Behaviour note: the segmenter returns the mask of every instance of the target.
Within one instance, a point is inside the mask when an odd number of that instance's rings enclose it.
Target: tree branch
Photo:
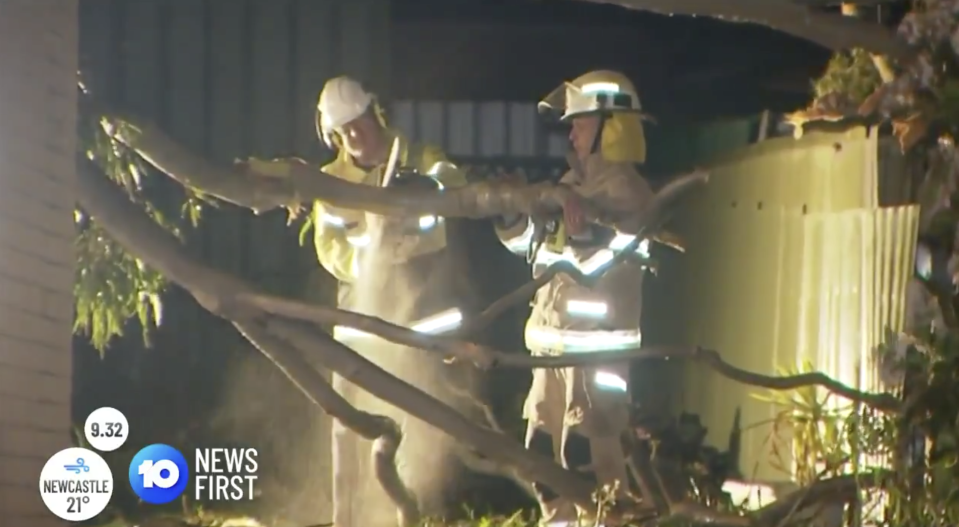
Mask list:
[[[482,182],[459,188],[433,191],[405,188],[386,188],[353,183],[325,173],[299,160],[291,160],[290,175],[279,177],[215,165],[176,142],[150,121],[110,108],[100,107],[106,127],[113,137],[132,148],[157,169],[185,186],[200,189],[206,193],[231,203],[252,209],[258,213],[276,208],[302,204],[320,200],[342,208],[361,210],[387,216],[418,216],[431,214],[446,217],[481,218],[513,213],[534,214],[557,212],[573,191],[564,185],[551,183],[520,186]],[[586,214],[589,218],[599,216],[600,212],[587,207]]]
[[[906,58],[912,53],[905,43],[896,38],[895,34],[882,26],[847,17],[819,12],[787,0],[583,0],[595,3],[618,5],[633,10],[642,10],[671,15],[685,15],[708,16],[732,22],[742,22],[759,24],[817,44],[832,50],[859,48],[894,58]]]
[[[820,372],[813,372],[787,376],[772,376],[760,374],[738,368],[724,361],[718,351],[693,347],[651,346],[640,349],[538,357],[501,353],[492,358],[491,362],[493,367],[524,368],[556,368],[575,367],[641,360],[663,359],[678,360],[691,360],[703,363],[724,377],[742,384],[773,390],[783,391],[812,386],[818,386],[847,399],[887,412],[898,412],[901,406],[898,399],[891,394],[863,392],[850,387]]]
[[[270,296],[235,278],[205,267],[192,260],[174,239],[151,222],[89,163],[82,161],[78,187],[82,206],[122,245],[188,291],[209,311],[233,320],[237,328],[280,367],[305,394],[349,428],[376,441],[376,471],[381,483],[408,520],[417,516],[412,497],[397,476],[393,456],[401,438],[394,422],[355,409],[338,396],[302,355],[313,352],[323,364],[365,390],[445,432],[486,457],[514,468],[527,480],[549,481],[556,492],[590,508],[592,485],[544,457],[534,455],[496,431],[475,425],[456,411],[389,374],[317,329],[314,323],[347,325],[397,343],[439,353],[449,358],[469,361],[481,367],[542,368],[572,367],[624,361],[671,358],[700,361],[733,381],[783,391],[816,384],[838,395],[887,411],[896,411],[900,405],[892,395],[862,393],[818,372],[779,378],[738,369],[723,361],[716,351],[694,348],[656,348],[553,357],[532,357],[509,354],[457,339],[432,337],[372,317]],[[256,211],[320,199],[339,206],[388,215],[436,214],[451,217],[482,217],[510,213],[538,214],[558,211],[570,190],[560,185],[517,187],[477,184],[461,189],[432,193],[352,184],[301,164],[285,179],[219,169],[185,150],[152,126],[130,119],[136,126],[135,134],[117,129],[121,138],[169,176],[182,183]],[[643,222],[652,231],[668,203],[707,178],[704,173],[695,173],[679,180],[659,193]],[[470,328],[479,328],[518,300],[528,298],[547,278],[539,277],[490,306]],[[594,279],[557,266],[549,277],[563,271],[587,285]],[[683,517],[706,518],[702,510],[677,510]],[[767,508],[755,517],[758,521],[778,514],[779,508]],[[630,257],[639,240],[617,255],[615,262]],[[797,498],[802,504],[830,494],[808,492],[806,497]],[[711,520],[739,524],[737,519]]]
[[[277,335],[284,334],[301,349],[309,349],[329,368],[376,397],[441,430],[485,456],[516,468],[519,474],[530,481],[549,481],[552,488],[561,495],[571,499],[581,506],[592,507],[593,486],[588,481],[561,467],[550,459],[531,452],[505,435],[475,424],[460,413],[394,376],[327,335],[318,332],[313,328],[273,317],[268,324],[268,330]]]
[[[373,442],[373,460],[374,474],[388,496],[398,509],[400,526],[411,527],[420,523],[421,515],[416,497],[405,485],[399,475],[396,462],[396,456],[403,437],[400,426],[391,418],[358,410],[336,392],[332,387],[302,355],[295,344],[271,334],[263,323],[238,317],[234,324],[237,330],[280,369],[312,402],[320,407],[329,415],[362,437]]]
[[[870,394],[855,390],[821,373],[809,373],[787,377],[765,376],[736,368],[723,361],[717,352],[698,348],[653,348],[545,357],[536,357],[502,352],[474,343],[427,335],[370,316],[268,295],[235,278],[205,267],[189,258],[175,239],[157,227],[120,194],[114,185],[98,173],[94,165],[85,161],[79,172],[79,189],[81,203],[121,245],[125,246],[167,277],[191,292],[200,304],[213,313],[220,314],[240,306],[286,318],[319,324],[339,324],[377,335],[391,342],[442,354],[446,357],[470,362],[482,368],[498,367],[521,368],[559,368],[651,359],[685,359],[702,361],[721,374],[733,380],[755,386],[778,390],[788,390],[811,385],[821,386],[838,395],[887,411],[894,411],[899,408],[898,400],[888,394]]]
[[[485,456],[516,468],[521,475],[531,481],[548,481],[555,491],[585,507],[592,507],[592,484],[545,457],[532,453],[503,435],[472,423],[466,417],[414,387],[398,379],[314,327],[269,316],[264,322],[268,333],[291,344],[301,353],[313,353],[330,369],[361,388],[441,430]],[[81,162],[78,177],[78,196],[83,207],[118,243],[191,293],[200,304],[215,314],[240,321],[243,329],[256,339],[262,339],[246,321],[257,319],[263,312],[236,300],[240,298],[266,297],[252,286],[238,279],[203,266],[188,255],[172,236],[153,223],[89,162]],[[280,350],[269,347],[270,357],[284,373],[306,375],[304,367],[313,372],[314,379],[290,378],[302,389],[307,391],[314,402],[340,404],[340,400],[332,400],[326,390],[325,381],[304,361],[282,362],[291,359]],[[333,411],[344,417],[346,427],[362,426],[354,419],[358,416],[334,406]],[[382,432],[381,423],[365,423],[364,428],[353,430],[362,435]]]
[[[815,482],[805,487],[796,490],[751,514],[753,525],[775,527],[790,515],[810,506],[827,502],[848,502],[856,499],[860,491],[866,489],[878,489],[887,487],[893,480],[895,475],[888,471],[876,471],[862,474],[837,476]]]

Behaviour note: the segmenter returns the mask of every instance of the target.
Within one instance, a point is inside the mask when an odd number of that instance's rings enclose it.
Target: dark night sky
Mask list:
[[[541,96],[565,78],[571,78],[592,69],[608,68],[625,71],[637,84],[646,107],[659,117],[699,119],[756,112],[766,108],[791,111],[808,99],[810,80],[821,71],[830,53],[818,46],[759,26],[728,23],[706,18],[670,17],[573,0],[394,0],[392,93],[396,97],[487,100],[530,100]]]

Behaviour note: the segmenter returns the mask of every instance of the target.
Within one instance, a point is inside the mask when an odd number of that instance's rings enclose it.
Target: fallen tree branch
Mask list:
[[[507,437],[473,423],[456,411],[414,387],[393,376],[310,324],[292,322],[273,316],[264,321],[268,332],[290,344],[302,354],[312,353],[328,368],[359,387],[448,434],[486,456],[516,468],[523,477],[531,481],[548,481],[555,491],[584,507],[592,507],[593,485],[582,477],[559,466],[552,460],[528,451]],[[81,162],[78,177],[78,195],[81,205],[118,243],[191,293],[201,305],[217,315],[245,320],[259,320],[262,311],[235,301],[240,297],[267,296],[241,280],[199,264],[167,233],[151,221],[89,162]],[[308,368],[317,377],[309,382],[291,378],[301,389],[308,390],[313,402],[329,401],[325,382],[314,369]],[[288,376],[293,372],[304,375],[304,362],[275,362]],[[378,424],[366,423],[370,428],[355,431],[362,435],[381,431]],[[272,359],[282,361],[290,358],[271,349]],[[345,426],[358,425],[353,421],[346,421]]]
[[[805,487],[796,490],[768,505],[749,515],[753,522],[753,525],[775,527],[790,515],[801,511],[805,508],[827,502],[847,502],[856,499],[861,490],[878,489],[886,488],[893,481],[895,474],[888,471],[876,471],[855,475],[843,475],[817,481]]]
[[[398,509],[400,526],[411,527],[419,524],[421,516],[416,496],[403,482],[397,470],[396,456],[403,437],[400,426],[391,418],[358,410],[336,392],[333,388],[302,355],[293,344],[271,334],[261,322],[238,318],[233,322],[237,330],[280,369],[313,403],[320,407],[329,415],[362,437],[373,442],[373,460],[374,474],[388,496]]]
[[[819,386],[836,395],[887,412],[898,412],[901,408],[900,402],[893,394],[863,392],[850,387],[820,372],[812,372],[786,376],[770,376],[752,372],[738,368],[724,361],[718,351],[694,347],[653,346],[632,350],[608,351],[585,354],[568,354],[564,355],[535,357],[507,353],[498,354],[492,362],[492,367],[527,368],[554,368],[577,367],[630,361],[658,359],[681,360],[691,360],[703,363],[724,377],[742,384],[779,391],[792,390],[809,386]]]
[[[618,5],[628,9],[649,11],[669,15],[707,16],[731,22],[741,22],[759,24],[814,43],[829,49],[838,51],[854,48],[862,48],[874,53],[901,59],[911,55],[910,48],[885,27],[849,17],[820,12],[787,0],[583,0],[588,2]]]
[[[136,151],[147,161],[168,176],[187,187],[200,189],[205,193],[231,203],[251,209],[258,213],[281,207],[289,207],[319,200],[342,208],[365,211],[386,216],[419,216],[431,214],[446,217],[479,218],[515,213],[534,214],[558,212],[574,191],[564,185],[551,183],[522,186],[481,182],[454,189],[433,190],[373,186],[354,183],[325,173],[302,161],[291,159],[291,173],[282,177],[218,166],[176,142],[153,123],[134,115],[100,105],[98,109],[104,116],[105,127],[113,137]],[[586,217],[599,216],[599,212],[586,205]]]
[[[366,315],[260,294],[237,296],[237,302],[280,316],[320,324],[341,324],[377,335],[389,341],[442,354],[448,359],[468,361],[480,368],[520,368],[525,369],[578,367],[646,360],[692,360],[702,362],[723,376],[740,383],[762,388],[785,391],[810,386],[819,386],[839,396],[887,412],[898,412],[901,408],[900,400],[890,393],[873,393],[856,390],[820,372],[811,372],[788,376],[769,376],[740,369],[724,361],[717,351],[694,347],[657,346],[631,350],[604,351],[587,354],[569,354],[553,356],[533,356],[499,351],[482,345],[445,337],[427,335]]]
[[[516,468],[519,473],[530,481],[548,481],[555,491],[582,506],[591,506],[593,487],[587,480],[561,467],[550,459],[533,453],[504,435],[485,427],[479,427],[457,411],[389,373],[313,326],[271,317],[267,325],[268,331],[293,343],[299,349],[308,350],[320,358],[321,362],[337,374],[376,397],[444,432],[486,456]]]
[[[458,456],[467,468],[478,473],[503,477],[511,480],[532,499],[536,500],[537,494],[531,483],[525,480],[517,474],[514,468],[502,464],[488,459],[478,454],[471,449],[460,447]],[[489,403],[466,390],[455,386],[451,383],[447,383],[446,389],[455,397],[479,410],[482,414],[489,428],[505,435],[505,432]]]
[[[330,398],[331,389],[322,377],[301,357],[286,354],[254,331],[265,328],[271,336],[291,344],[292,349],[315,354],[329,368],[363,389],[447,433],[489,459],[514,467],[527,480],[549,481],[554,490],[587,507],[591,506],[592,485],[546,458],[533,454],[503,435],[474,424],[454,410],[389,374],[311,325],[270,317],[259,326],[251,325],[259,310],[242,302],[217,300],[219,294],[238,294],[237,298],[268,298],[240,280],[197,265],[170,235],[151,222],[107,179],[95,172],[95,168],[87,164],[78,177],[78,191],[82,206],[119,242],[170,278],[188,289],[201,304],[239,319],[238,327],[269,351],[271,359],[315,402],[331,406],[325,409],[339,419],[349,420],[343,423],[364,437],[384,437],[384,422],[349,407],[337,407],[346,401]],[[504,367],[567,367],[615,361],[657,358],[682,358],[703,360],[731,379],[773,389],[789,389],[818,383],[850,397],[860,396],[821,374],[807,374],[786,378],[768,377],[739,370],[722,362],[716,352],[694,349],[653,348],[631,351],[533,358],[498,352],[490,365]],[[335,314],[361,317],[370,320],[374,318],[332,310]],[[472,344],[473,349],[491,351]],[[389,447],[389,441],[383,441],[384,449]],[[369,421],[356,420],[365,416]]]

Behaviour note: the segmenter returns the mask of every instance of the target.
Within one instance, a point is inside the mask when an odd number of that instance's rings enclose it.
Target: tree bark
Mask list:
[[[562,205],[573,192],[564,185],[545,183],[527,186],[503,185],[481,182],[463,188],[426,191],[419,189],[377,187],[352,183],[328,174],[299,160],[290,159],[291,173],[284,177],[265,175],[233,167],[222,167],[210,162],[174,141],[154,124],[135,115],[111,108],[101,108],[109,131],[113,137],[136,151],[157,169],[187,187],[197,189],[228,202],[251,209],[258,213],[281,207],[289,207],[320,200],[342,208],[365,211],[386,216],[420,216],[430,214],[447,217],[482,218],[518,212],[529,215],[561,211]],[[588,216],[600,216],[600,211],[589,208],[585,211]]]

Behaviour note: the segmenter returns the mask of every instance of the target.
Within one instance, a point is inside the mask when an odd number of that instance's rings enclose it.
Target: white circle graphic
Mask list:
[[[128,421],[124,414],[118,410],[111,407],[102,407],[92,412],[87,418],[84,427],[85,439],[90,446],[98,451],[109,452],[119,449],[125,442],[129,435],[129,426]]]
[[[44,466],[40,475],[39,488],[43,502],[51,512],[62,519],[73,522],[81,522],[94,518],[106,508],[112,496],[114,482],[112,472],[105,460],[97,453],[89,449],[73,447],[62,450],[53,455]]]

